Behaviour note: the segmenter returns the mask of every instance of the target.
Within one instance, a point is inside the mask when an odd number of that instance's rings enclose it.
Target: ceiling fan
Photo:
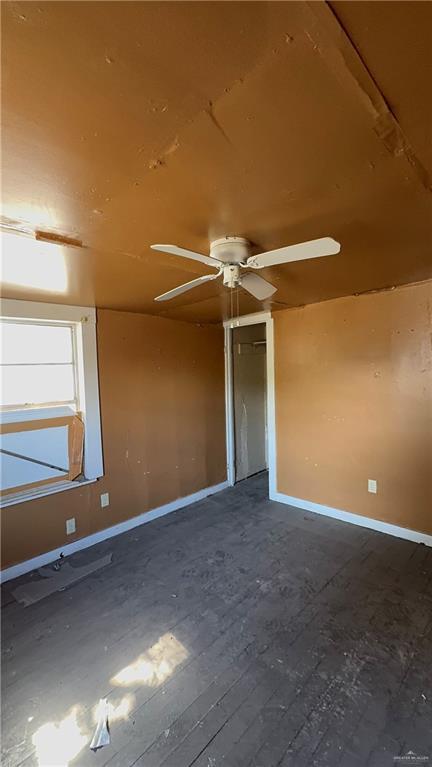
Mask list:
[[[216,273],[202,276],[160,295],[153,300],[158,301],[164,301],[169,300],[199,285],[223,276],[223,284],[229,288],[235,288],[240,286],[260,301],[267,299],[278,289],[253,272],[243,270],[255,270],[275,265],[337,254],[340,250],[341,245],[330,236],[280,248],[256,255],[251,255],[251,245],[247,239],[234,236],[228,236],[211,242],[209,256],[173,245],[165,244],[152,244],[152,249],[198,261],[216,269]]]

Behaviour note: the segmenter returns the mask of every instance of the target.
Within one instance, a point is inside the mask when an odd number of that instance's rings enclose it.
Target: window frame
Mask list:
[[[78,411],[84,422],[84,449],[83,480],[68,482],[58,489],[51,485],[47,485],[42,489],[33,493],[28,491],[18,492],[1,498],[0,507],[14,504],[94,481],[104,475],[100,414],[96,329],[96,309],[91,307],[71,306],[60,304],[51,304],[13,299],[1,299],[0,317],[6,319],[39,323],[65,324],[73,326],[75,343],[74,355],[76,368],[76,390]],[[45,404],[0,410],[0,422],[9,423],[24,420],[49,418],[56,414],[63,415],[67,404]]]

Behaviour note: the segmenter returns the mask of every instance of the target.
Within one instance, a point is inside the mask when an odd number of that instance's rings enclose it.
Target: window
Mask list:
[[[75,410],[79,409],[76,373],[76,347],[74,327],[66,324],[27,322],[1,319],[1,340],[2,344],[0,405],[3,410],[12,410],[51,405],[69,405]]]
[[[3,466],[0,485],[1,505],[7,505],[73,487],[82,482],[93,481],[103,475],[103,467],[100,420],[96,336],[96,312],[93,308],[3,299],[0,321],[1,352],[0,369],[0,429],[2,448],[0,456]],[[73,427],[75,436],[81,428],[81,460],[78,454],[78,440],[67,437]],[[69,465],[64,464],[68,457]]]

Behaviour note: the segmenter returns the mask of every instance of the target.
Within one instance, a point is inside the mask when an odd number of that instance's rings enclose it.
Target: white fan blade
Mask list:
[[[173,289],[159,296],[154,299],[156,301],[166,301],[171,299],[183,293],[208,281],[216,279],[221,275],[218,272],[217,274],[205,275],[188,282]]]
[[[245,289],[257,299],[261,301],[267,299],[276,292],[277,288],[272,285],[261,277],[252,273],[246,273],[241,280],[241,286]]]
[[[259,269],[265,267],[292,262],[337,254],[340,252],[341,245],[331,237],[325,237],[266,252],[255,256],[251,256],[247,261],[247,266],[252,268]]]
[[[220,268],[221,263],[215,259],[174,245],[164,244],[155,244],[150,246],[152,249],[168,253],[182,257],[198,261],[217,269]]]

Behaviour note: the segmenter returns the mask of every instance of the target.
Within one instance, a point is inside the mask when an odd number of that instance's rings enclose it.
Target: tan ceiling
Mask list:
[[[232,294],[213,282],[166,304],[154,304],[154,296],[207,271],[205,266],[149,250],[152,242],[171,242],[207,253],[209,239],[229,233],[248,237],[259,251],[330,234],[343,244],[339,256],[264,270],[262,274],[278,286],[273,307],[291,306],[432,277],[432,103],[429,90],[432,77],[432,2],[269,2],[2,2],[3,215],[17,227],[48,230],[82,239],[84,249],[54,247],[55,256],[66,268],[67,282],[55,290],[40,245],[31,252],[32,268],[40,263],[39,288],[6,283],[4,296],[83,304],[155,313],[191,321],[215,321],[229,313]],[[256,311],[262,306],[241,291],[239,297],[241,312]],[[4,247],[4,258],[20,263],[16,252]],[[31,248],[33,243],[21,237],[19,248]],[[24,280],[31,284],[31,269]]]

